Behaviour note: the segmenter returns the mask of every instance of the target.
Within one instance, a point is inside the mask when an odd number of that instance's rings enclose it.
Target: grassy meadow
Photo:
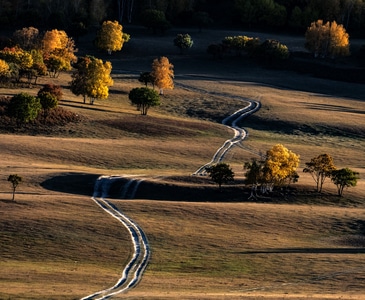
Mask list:
[[[208,41],[213,42],[217,33],[197,33],[191,55],[181,56],[171,45],[174,31],[163,37],[146,36],[137,31],[122,51],[109,57],[101,53],[95,55],[112,61],[114,85],[110,90],[110,98],[92,105],[84,104],[66,88],[71,76],[66,73],[55,79],[41,78],[37,86],[20,86],[0,89],[0,95],[12,95],[21,91],[36,94],[42,84],[52,82],[63,85],[64,96],[60,106],[80,115],[79,122],[51,128],[42,126],[17,129],[0,128],[1,163],[0,168],[0,299],[77,299],[115,284],[132,253],[132,246],[126,229],[100,209],[90,198],[95,180],[100,175],[137,175],[146,177],[134,200],[112,199],[113,203],[142,227],[148,237],[152,251],[151,259],[140,285],[115,299],[364,299],[365,281],[365,182],[360,179],[356,187],[345,190],[343,198],[336,197],[336,187],[327,180],[322,196],[313,192],[315,183],[309,175],[301,172],[305,162],[322,153],[330,154],[338,168],[348,167],[359,172],[361,179],[365,177],[365,112],[365,85],[332,81],[288,72],[262,68],[247,60],[230,57],[216,61],[205,55],[203,49]],[[292,194],[256,202],[250,201],[244,188],[242,167],[245,161],[270,148],[279,142],[301,156],[300,177]],[[217,187],[207,178],[194,178],[191,174],[202,165],[210,161],[214,153],[233,132],[219,123],[222,119],[245,105],[244,98],[259,99],[262,104],[261,110],[241,123],[250,132],[247,140],[230,152],[226,159],[236,173],[236,181],[219,193]],[[160,107],[151,109],[146,117],[129,104],[128,91],[141,84],[137,80],[139,72],[149,70],[152,59],[165,54],[175,66],[175,90],[166,90]],[[11,173],[24,177],[15,194],[15,202],[11,201],[11,185],[6,180]],[[89,44],[82,40],[80,51]]]

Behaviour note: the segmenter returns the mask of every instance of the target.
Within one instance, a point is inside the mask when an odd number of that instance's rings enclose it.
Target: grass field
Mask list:
[[[261,68],[246,60],[231,57],[218,61],[212,60],[200,51],[216,33],[198,33],[192,55],[180,56],[171,46],[171,36],[157,37],[143,35],[136,31],[130,45],[110,58],[113,64],[115,85],[111,89],[109,99],[88,105],[65,89],[61,106],[81,115],[81,122],[50,129],[41,128],[11,133],[2,128],[0,136],[1,161],[0,168],[0,299],[77,299],[114,284],[133,252],[126,230],[104,212],[90,199],[95,179],[100,175],[143,175],[152,179],[142,183],[137,200],[112,200],[120,209],[139,224],[147,234],[152,250],[151,262],[137,288],[114,298],[121,299],[364,299],[365,281],[365,184],[362,178],[357,187],[346,190],[343,199],[337,198],[335,187],[329,182],[325,183],[323,196],[313,194],[314,180],[301,172],[305,162],[322,153],[331,153],[337,167],[351,167],[365,177],[365,121],[364,85],[331,81],[298,74]],[[300,177],[295,193],[259,203],[249,202],[243,186],[243,163],[263,151],[280,142],[301,156]],[[250,132],[242,148],[236,147],[225,159],[236,172],[236,183],[223,189],[221,194],[209,180],[189,176],[199,167],[207,162],[226,139],[231,138],[231,131],[219,123],[224,117],[243,106],[238,97],[260,99],[263,108],[241,124]],[[152,58],[166,54],[175,66],[176,88],[165,92],[161,106],[150,111],[148,116],[141,116],[128,102],[128,91],[139,84],[137,78],[140,71],[149,70]],[[25,181],[18,187],[15,202],[11,202],[11,188],[6,176],[16,173]],[[66,86],[70,79],[69,74],[63,74],[54,82]],[[12,95],[20,90],[2,88],[1,95]],[[22,87],[21,91],[35,94],[39,87]],[[149,46],[142,49],[139,42],[143,40]],[[39,84],[50,82],[50,78],[42,78]]]

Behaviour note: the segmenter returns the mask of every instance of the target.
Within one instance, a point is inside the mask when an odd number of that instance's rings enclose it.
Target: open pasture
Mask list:
[[[83,121],[48,130],[41,128],[42,134],[23,132],[16,134],[2,131],[0,138],[1,159],[0,204],[0,299],[77,299],[114,284],[132,252],[126,230],[106,214],[90,199],[95,179],[100,175],[143,175],[152,179],[140,188],[144,196],[133,200],[112,200],[114,204],[141,226],[148,237],[152,250],[152,256],[146,272],[136,288],[115,298],[130,299],[362,299],[365,288],[365,262],[364,179],[359,180],[357,187],[346,190],[342,200],[335,196],[335,187],[328,181],[324,187],[324,195],[313,200],[314,180],[301,172],[305,162],[322,153],[331,153],[337,167],[351,167],[365,177],[365,121],[364,85],[330,81],[288,72],[264,69],[243,61],[238,62],[231,58],[215,62],[197,50],[189,56],[172,55],[171,62],[175,64],[176,88],[165,92],[161,106],[142,116],[129,104],[128,90],[141,84],[137,80],[138,72],[148,68],[152,56],[165,54],[159,49],[148,48],[149,56],[133,57],[132,42],[124,57],[112,57],[114,69],[120,71],[114,75],[115,84],[108,100],[88,105],[65,89],[61,106],[78,113]],[[243,192],[240,200],[237,191],[243,191],[243,163],[277,143],[281,143],[301,156],[299,187],[300,201],[293,197],[272,203],[268,200],[258,204],[248,201]],[[249,138],[239,147],[234,148],[226,158],[236,173],[237,180],[234,200],[226,187],[220,195],[209,180],[195,179],[190,176],[197,168],[209,161],[214,153],[231,134],[231,130],[219,124],[221,120],[241,107],[244,98],[260,99],[262,106],[261,110],[241,123],[249,132]],[[15,202],[11,201],[10,184],[6,181],[8,174],[22,175],[24,182],[18,187]],[[174,184],[179,194],[191,194],[189,201],[174,201]],[[63,74],[55,83],[67,86],[70,74]],[[1,95],[12,95],[20,90],[0,89]],[[219,202],[205,195],[219,194]],[[36,94],[37,87],[21,89]],[[153,200],[148,197],[149,188],[155,192]],[[40,84],[50,82],[50,78],[41,78]],[[165,190],[171,197],[166,200]]]

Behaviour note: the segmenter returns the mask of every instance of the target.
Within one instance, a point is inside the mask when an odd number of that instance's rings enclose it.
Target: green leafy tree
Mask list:
[[[99,49],[106,50],[110,54],[115,51],[120,51],[122,48],[124,43],[129,41],[130,37],[129,35],[123,32],[123,27],[116,21],[104,21],[101,28],[97,33],[96,44]]]
[[[247,52],[248,53],[252,53],[256,47],[260,46],[260,41],[258,38],[254,38],[245,36],[228,36],[223,39],[222,44],[226,46],[229,49],[231,49],[235,51],[237,56],[241,56],[243,51]]]
[[[252,55],[257,58],[264,59],[268,62],[275,61],[280,61],[285,60],[289,58],[290,54],[288,47],[286,45],[282,44],[279,41],[270,39],[265,41],[258,47],[254,48]]]
[[[22,177],[17,175],[18,174],[13,174],[9,175],[9,176],[7,180],[12,184],[12,201],[14,201],[15,197],[15,192],[17,187],[22,181]]]
[[[160,10],[152,9],[145,9],[141,14],[142,25],[148,28],[148,29],[152,29],[154,33],[157,33],[157,31],[161,31],[163,33],[172,26],[170,24],[167,20],[164,12]]]
[[[359,178],[359,173],[352,170],[348,168],[343,168],[341,169],[332,171],[331,178],[332,182],[337,186],[338,196],[342,197],[344,189],[348,187],[353,187],[357,185],[357,181]]]
[[[228,164],[224,163],[219,163],[209,167],[205,167],[208,174],[213,181],[218,184],[220,191],[221,189],[222,184],[224,184],[230,182],[234,180],[234,173]]]
[[[330,155],[326,154],[322,154],[318,156],[313,158],[312,158],[310,162],[306,162],[305,164],[306,166],[303,170],[304,173],[310,173],[312,177],[316,183],[316,188],[317,192],[321,193],[322,192],[322,188],[326,178],[330,178],[332,173],[336,168],[334,164],[333,159]]]
[[[71,77],[72,79],[70,83],[70,88],[71,92],[77,96],[81,95],[83,96],[83,100],[84,104],[86,102],[86,98],[88,95],[88,66],[91,62],[91,57],[89,56],[85,56],[87,57],[80,57],[77,62],[74,66],[75,70],[72,74]]]
[[[50,110],[56,108],[58,104],[58,101],[55,95],[51,94],[52,93],[45,91],[41,91],[43,92],[38,92],[38,94],[37,95],[40,101],[43,110],[43,114],[44,122],[49,114]]]
[[[31,55],[33,60],[33,64],[29,70],[28,73],[28,81],[29,83],[33,77],[34,79],[34,84],[37,84],[37,80],[39,77],[47,75],[48,70],[46,65],[43,59],[43,54],[41,50],[33,49],[30,52]]]
[[[179,48],[181,53],[183,53],[185,49],[186,50],[190,49],[193,45],[194,42],[189,34],[177,34],[173,41],[175,46]]]
[[[41,109],[40,100],[36,97],[30,95],[26,93],[21,93],[12,97],[8,105],[7,110],[7,115],[12,118],[16,120],[18,126],[27,123],[36,119]]]
[[[158,94],[155,90],[146,87],[143,87],[139,88],[135,88],[131,90],[129,94],[129,98],[132,104],[132,105],[136,105],[138,110],[140,110],[141,114],[143,115],[147,115],[148,110],[151,106],[152,107],[160,105],[160,98]]]
[[[151,72],[144,72],[140,73],[140,77],[139,75],[138,81],[142,83],[147,87],[150,82],[154,88],[154,81],[152,75],[151,77]]]

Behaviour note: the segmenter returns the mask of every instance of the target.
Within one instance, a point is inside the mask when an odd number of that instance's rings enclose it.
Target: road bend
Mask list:
[[[94,300],[109,299],[113,296],[124,292],[134,287],[139,282],[148,263],[150,255],[150,247],[146,236],[142,229],[131,219],[124,214],[113,204],[107,200],[101,195],[94,194],[92,200],[107,213],[120,222],[125,226],[129,233],[133,244],[133,253],[132,257],[124,269],[121,276],[113,286],[106,289],[95,292],[81,299],[82,300]],[[95,190],[100,187],[101,178],[100,177],[95,184]],[[101,177],[105,180],[105,176]]]

